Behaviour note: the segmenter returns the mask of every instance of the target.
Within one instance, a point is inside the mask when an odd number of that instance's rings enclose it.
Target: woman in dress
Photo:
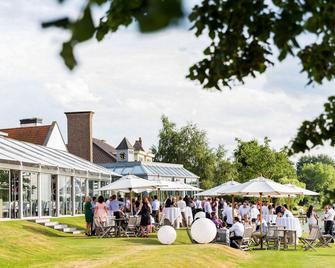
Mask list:
[[[137,215],[140,214],[141,216],[141,220],[140,224],[141,230],[141,236],[144,237],[148,237],[148,233],[151,232],[151,217],[152,209],[149,201],[147,196],[145,196],[141,204],[138,213],[137,211]],[[146,231],[147,229],[147,233]]]
[[[318,218],[317,214],[316,214],[313,206],[311,205],[310,205],[306,214],[307,218],[307,222],[309,227],[309,231],[311,231],[313,225],[317,225],[318,223]]]
[[[104,225],[107,221],[108,213],[108,209],[104,201],[103,195],[98,197],[98,202],[96,204],[94,215],[94,217],[98,218],[99,222]]]
[[[88,236],[91,236],[92,225],[93,221],[93,216],[92,207],[91,198],[89,197],[85,197],[84,211],[85,215],[86,226],[86,230],[85,234]]]

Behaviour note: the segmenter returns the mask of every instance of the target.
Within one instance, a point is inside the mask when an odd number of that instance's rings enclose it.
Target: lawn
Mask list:
[[[176,243],[169,246],[160,245],[154,234],[147,238],[116,238],[98,239],[94,237],[88,238],[82,235],[75,236],[69,235],[26,221],[0,222],[2,237],[0,241],[0,267],[111,267],[229,267],[335,267],[335,250],[322,248],[314,252],[304,252],[300,249],[296,251],[282,251],[278,252],[273,250],[265,251],[256,250],[246,253],[217,244],[201,245],[191,244],[185,230],[178,230]],[[56,219],[59,221],[74,226],[83,227],[83,217],[78,217]]]

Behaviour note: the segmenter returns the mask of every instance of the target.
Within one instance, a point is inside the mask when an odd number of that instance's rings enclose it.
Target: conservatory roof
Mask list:
[[[65,151],[55,149],[26,142],[19,141],[2,136],[0,136],[0,166],[4,166],[5,164],[12,165],[14,164],[23,167],[29,167],[29,170],[48,170],[49,173],[54,171],[52,170],[57,170],[57,173],[62,174],[74,175],[78,174],[85,177],[94,178],[110,178],[111,176],[120,177],[120,175],[101,166],[92,163],[86,160]]]
[[[112,171],[117,173],[123,175],[131,174],[139,176],[152,176],[163,177],[186,178],[199,178],[198,176],[184,168],[183,165],[157,162],[145,162],[136,161],[132,162],[123,162],[109,163],[102,165],[105,167],[112,170]]]

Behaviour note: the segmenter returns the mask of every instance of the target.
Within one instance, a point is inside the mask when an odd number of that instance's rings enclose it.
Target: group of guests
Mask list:
[[[324,206],[323,218],[325,234],[329,234],[333,236],[334,223],[335,219],[335,211],[333,206],[329,204],[328,204]],[[310,205],[308,209],[306,214],[308,226],[309,226],[309,230],[311,231],[313,225],[319,225],[319,222],[320,218],[316,212],[315,211],[314,206]]]
[[[86,230],[85,234],[89,236],[95,233],[95,223],[94,218],[100,225],[106,225],[107,221],[110,216],[114,216],[117,221],[124,218],[126,213],[131,211],[131,206],[129,198],[125,200],[119,196],[119,198],[116,197],[116,195],[112,195],[106,201],[103,196],[99,196],[98,198],[94,197],[93,198],[87,197],[85,199],[84,209],[86,225]],[[140,229],[141,227],[141,236],[148,237],[148,235],[151,231],[152,224],[151,217],[153,210],[149,200],[148,196],[144,196],[142,200],[137,207],[135,204],[136,200],[133,201],[134,207],[134,215],[141,215]]]

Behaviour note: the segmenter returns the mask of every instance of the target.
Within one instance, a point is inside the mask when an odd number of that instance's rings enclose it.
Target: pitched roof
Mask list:
[[[120,144],[116,147],[116,150],[123,150],[130,149],[134,149],[130,142],[128,141],[126,137],[124,137]]]
[[[47,143],[49,136],[49,132],[50,134],[53,128],[54,124],[53,122],[53,124],[40,126],[24,127],[15,128],[1,129],[0,131],[8,134],[8,138],[31,143],[39,145],[44,145]]]
[[[136,140],[134,146],[133,146],[135,151],[145,151],[143,147],[142,146],[141,142],[138,140]]]
[[[103,140],[93,138],[93,146],[94,146],[99,149],[97,150],[93,149],[93,161],[96,163],[111,162],[115,162],[116,160],[116,156],[115,158],[116,153],[116,149],[111,145],[107,143]],[[110,159],[109,160],[109,161],[106,160]]]

